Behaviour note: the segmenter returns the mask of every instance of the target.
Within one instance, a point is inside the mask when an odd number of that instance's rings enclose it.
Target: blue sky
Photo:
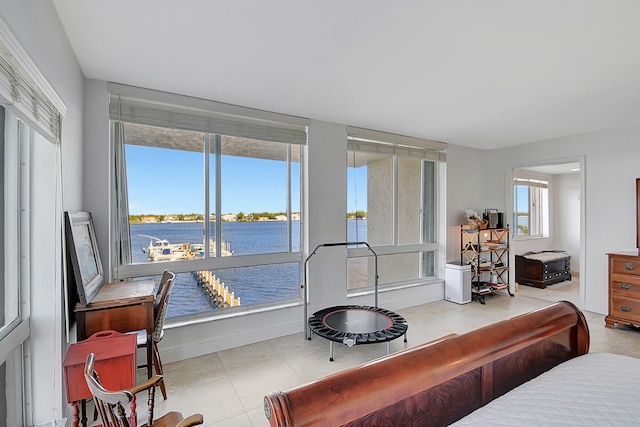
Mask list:
[[[204,178],[202,153],[127,145],[126,150],[129,209],[130,215],[151,214],[203,213],[204,209]],[[239,157],[223,156],[222,167],[222,213],[281,212],[286,211],[286,170],[283,162]],[[358,184],[358,210],[366,210],[366,168],[360,168],[356,180]],[[299,211],[299,185],[292,185],[292,211]],[[353,210],[352,172],[349,171],[349,211]],[[292,163],[292,176],[299,176],[299,163]],[[212,212],[214,200],[210,202]],[[212,184],[215,175],[211,173]]]
[[[347,212],[355,212],[356,210],[367,211],[367,166],[362,166],[354,170],[351,166],[347,170]]]
[[[516,196],[516,200],[517,204],[516,208],[516,212],[528,212],[529,208],[528,192],[529,190],[528,186],[515,186]]]

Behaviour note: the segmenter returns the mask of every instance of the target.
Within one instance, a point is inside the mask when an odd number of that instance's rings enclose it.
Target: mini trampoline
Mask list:
[[[349,305],[336,306],[323,309],[316,312],[307,319],[307,291],[305,291],[305,305],[304,315],[309,329],[305,328],[305,338],[311,339],[311,332],[330,341],[330,361],[333,361],[333,342],[343,343],[349,347],[360,344],[387,343],[387,354],[390,354],[390,342],[404,335],[404,341],[408,342],[406,336],[408,325],[405,319],[395,312],[377,307],[378,294],[377,255],[366,242],[347,242],[345,243],[330,243],[318,245],[305,261],[304,286],[306,290],[306,278],[307,262],[316,252],[321,247],[356,245],[365,245],[374,256],[374,284],[375,306]]]

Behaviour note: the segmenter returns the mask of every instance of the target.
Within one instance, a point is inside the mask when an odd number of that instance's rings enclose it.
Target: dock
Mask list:
[[[230,292],[228,288],[210,271],[206,270],[202,270],[194,273],[198,283],[209,296],[211,299],[219,308],[234,307],[241,305],[239,297],[235,297],[234,292]]]

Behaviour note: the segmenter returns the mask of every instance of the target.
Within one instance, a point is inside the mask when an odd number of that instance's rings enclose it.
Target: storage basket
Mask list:
[[[487,229],[489,221],[487,220],[483,220],[475,218],[476,219],[468,218],[468,223],[470,227],[470,229],[478,229],[480,230]]]

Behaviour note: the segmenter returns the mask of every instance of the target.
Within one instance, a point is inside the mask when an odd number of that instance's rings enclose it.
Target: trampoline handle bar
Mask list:
[[[354,246],[365,245],[369,251],[373,254],[374,258],[374,307],[378,308],[378,274],[377,270],[378,266],[377,258],[377,254],[367,242],[361,241],[356,242],[337,242],[318,244],[305,259],[303,269],[303,282],[302,286],[303,290],[304,322],[305,340],[310,338],[310,331],[307,324],[308,318],[308,297],[307,274],[307,265],[310,258],[315,255],[319,248],[324,247],[349,246]]]

